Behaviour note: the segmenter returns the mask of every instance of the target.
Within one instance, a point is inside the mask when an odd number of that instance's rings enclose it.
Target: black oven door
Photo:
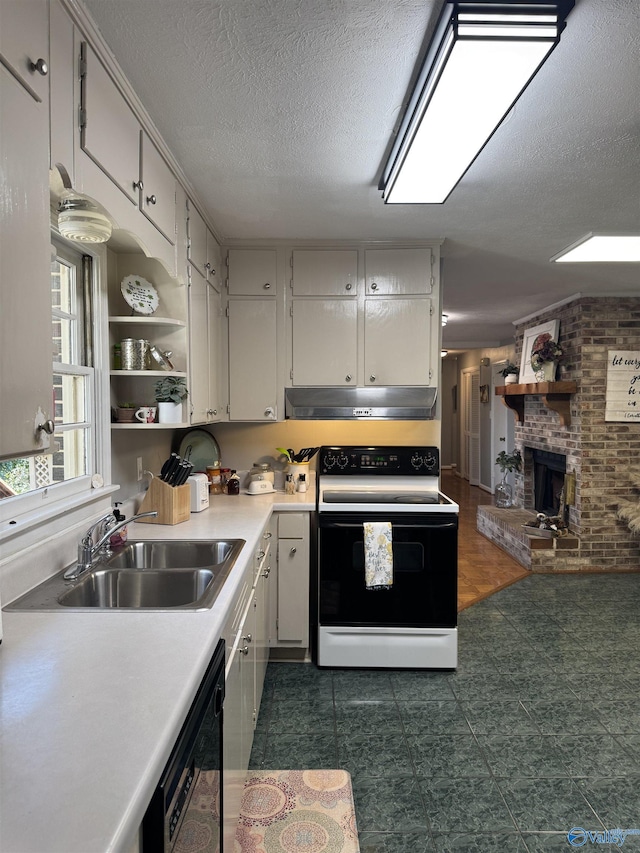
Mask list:
[[[318,565],[319,625],[375,627],[381,626],[411,628],[432,627],[455,627],[457,623],[457,540],[458,520],[455,514],[429,513],[396,515],[319,513],[319,558]],[[392,523],[393,555],[393,585],[387,590],[370,590],[365,587],[364,522],[388,521]]]

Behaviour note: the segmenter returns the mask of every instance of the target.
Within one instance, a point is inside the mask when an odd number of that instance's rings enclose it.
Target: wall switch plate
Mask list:
[[[137,463],[137,479],[138,481],[142,480],[143,476],[143,470],[142,457],[137,457],[136,461]]]

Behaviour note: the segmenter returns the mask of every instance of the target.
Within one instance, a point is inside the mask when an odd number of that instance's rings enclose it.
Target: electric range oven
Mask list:
[[[319,456],[317,483],[318,511],[317,619],[316,662],[319,667],[454,669],[457,665],[457,561],[458,505],[439,490],[439,453],[437,447],[322,447]],[[365,560],[370,544],[365,538],[365,524],[374,523],[391,533],[390,585],[374,588],[366,585]]]

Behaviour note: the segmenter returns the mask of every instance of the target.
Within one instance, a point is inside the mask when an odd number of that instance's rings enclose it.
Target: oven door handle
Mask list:
[[[419,528],[431,530],[450,530],[458,528],[456,521],[445,521],[432,523],[431,520],[424,522],[426,520],[418,521],[414,524],[407,524],[405,521],[394,523],[392,515],[390,519],[392,527],[405,528]],[[319,526],[322,528],[361,529],[363,524],[368,520],[364,518],[359,522],[342,522],[326,520],[320,514]]]

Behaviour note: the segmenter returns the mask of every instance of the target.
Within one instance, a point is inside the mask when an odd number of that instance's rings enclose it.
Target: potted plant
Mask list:
[[[511,361],[507,361],[505,365],[498,371],[498,375],[500,375],[504,378],[505,384],[513,384],[517,383],[519,372],[519,367]]]
[[[537,381],[553,382],[555,378],[556,366],[559,359],[564,354],[561,346],[547,333],[538,336],[534,341],[531,352],[531,365],[536,375]]]
[[[117,405],[117,421],[120,423],[131,423],[134,418],[136,406],[133,402],[119,402]]]
[[[183,401],[188,397],[188,392],[185,379],[181,377],[167,376],[158,380],[155,385],[155,398],[158,405],[158,419],[159,423],[181,423],[183,420]]]
[[[506,481],[507,473],[516,472],[522,471],[522,457],[520,451],[516,450],[512,453],[508,453],[503,450],[498,455],[495,461],[500,468],[503,476],[501,482],[496,485],[495,492],[495,506],[504,508],[511,507],[513,502],[512,486]]]

